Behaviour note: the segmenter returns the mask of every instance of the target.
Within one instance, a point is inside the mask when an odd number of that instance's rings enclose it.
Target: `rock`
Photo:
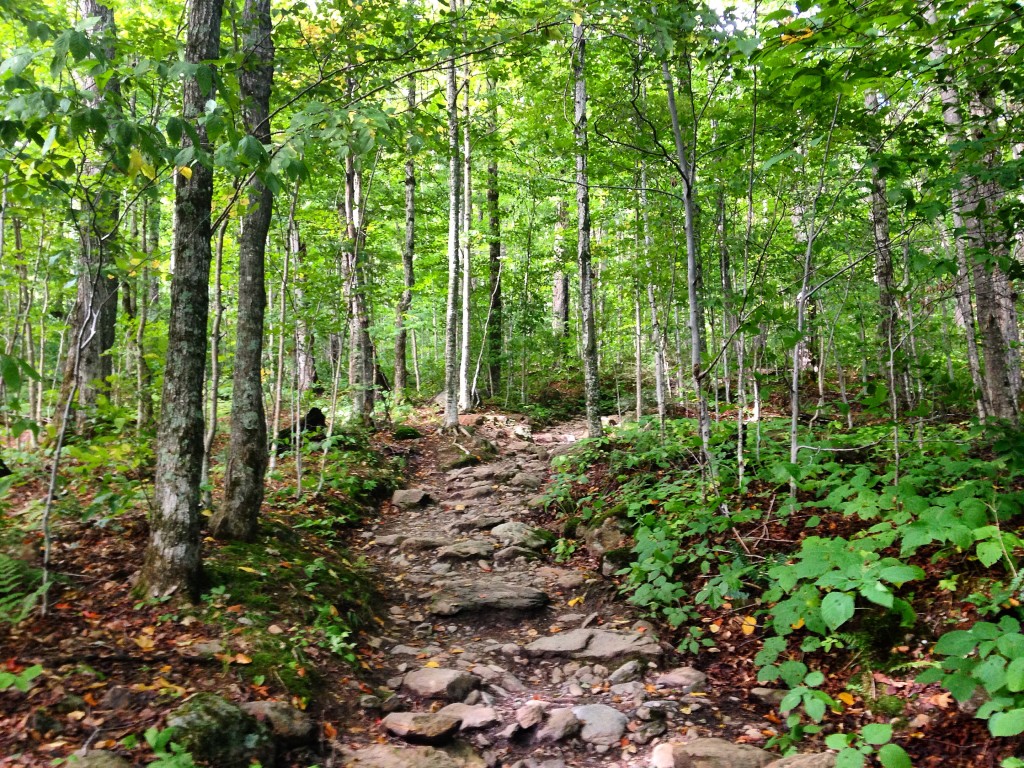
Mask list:
[[[642,670],[640,662],[636,660],[632,660],[621,666],[608,676],[608,682],[612,684],[618,684],[638,680],[642,675]]]
[[[536,474],[524,471],[516,473],[509,481],[511,485],[532,490],[538,490],[543,483],[543,478]]]
[[[461,721],[461,730],[471,730],[487,728],[502,722],[494,708],[487,706],[474,706],[463,703],[452,703],[439,710],[438,714],[458,717]],[[469,696],[480,693],[474,690]]]
[[[525,646],[524,650],[529,657],[563,656],[594,661],[616,662],[621,665],[630,660],[640,658],[647,659],[659,657],[663,651],[654,638],[646,633],[638,633],[582,628],[541,638]]]
[[[403,748],[386,745],[376,745],[360,750],[341,750],[341,764],[349,768],[485,768],[485,762],[478,756],[465,749],[449,748],[445,751],[431,747],[407,747]]]
[[[694,764],[688,755],[678,749],[678,745],[670,743],[662,743],[655,746],[652,751],[651,760],[651,768],[693,768]]]
[[[609,693],[615,696],[623,697],[621,699],[631,699],[635,703],[641,703],[646,697],[646,690],[644,685],[640,682],[636,681],[621,683],[610,686]]]
[[[653,720],[643,723],[632,733],[630,738],[637,744],[646,744],[655,738],[664,734],[667,730],[667,725],[665,720]]]
[[[624,714],[609,706],[601,704],[590,704],[572,708],[572,712],[582,725],[579,737],[584,741],[591,744],[609,746],[617,744],[625,732],[628,720]]]
[[[596,558],[602,558],[606,552],[623,548],[627,546],[629,538],[622,528],[621,522],[616,517],[606,517],[597,528],[587,528],[584,533],[584,540],[589,553]]]
[[[382,726],[390,733],[409,742],[432,744],[442,743],[450,739],[459,728],[461,724],[460,718],[438,713],[427,713],[397,712],[387,715],[381,722]]]
[[[205,761],[220,768],[247,768],[254,759],[265,765],[272,765],[275,758],[275,750],[270,731],[268,727],[230,701],[211,693],[199,693],[174,710],[167,721],[167,725],[178,729],[173,739],[198,760]]]
[[[378,696],[370,694],[364,694],[359,697],[358,704],[359,708],[365,710],[373,710],[380,709],[382,705],[382,701]]]
[[[478,499],[493,495],[495,489],[489,484],[482,484],[469,487],[462,491],[459,496],[464,499]]]
[[[422,433],[415,428],[407,425],[400,425],[393,430],[393,438],[397,440],[404,440],[417,439],[422,437]]]
[[[415,537],[408,537],[402,540],[399,546],[403,552],[412,552],[437,548],[448,544],[450,540],[431,536],[419,536]]]
[[[391,503],[396,506],[403,509],[408,509],[425,505],[431,503],[432,499],[426,491],[419,489],[395,490],[392,496]]]
[[[493,554],[494,561],[498,563],[505,563],[513,561],[521,557],[531,561],[539,556],[535,550],[513,546],[500,549]]]
[[[403,687],[413,695],[423,698],[443,699],[454,702],[460,702],[465,699],[469,692],[479,686],[480,678],[465,671],[452,669],[427,667],[406,674],[402,682]]]
[[[762,701],[770,706],[779,706],[786,695],[787,691],[763,687],[754,687],[750,692],[751,696]]]
[[[491,544],[481,539],[469,539],[464,541],[458,542],[442,548],[438,550],[437,555],[439,559],[456,559],[461,560],[485,558],[490,557],[493,552],[493,548]]]
[[[705,674],[691,667],[680,667],[659,675],[655,680],[655,684],[679,690],[685,695],[694,691],[704,691],[707,679]]]
[[[529,549],[541,549],[546,543],[545,538],[536,532],[534,528],[521,522],[514,521],[504,523],[495,527],[490,531],[491,535],[498,539],[506,546],[523,547]]]
[[[84,755],[74,754],[68,758],[66,765],[76,768],[131,768],[132,763],[116,753],[105,750],[88,750]]]
[[[773,754],[759,748],[745,744],[737,744],[718,738],[699,738],[695,740],[675,746],[675,751],[681,752],[691,759],[693,768],[763,768],[776,758]]]
[[[457,521],[453,527],[456,531],[487,530],[499,525],[505,521],[505,517],[493,515],[482,515],[477,517],[464,520]]]
[[[523,729],[528,729],[540,724],[543,720],[546,711],[550,706],[548,702],[533,700],[516,710],[515,715],[518,725]]]
[[[285,743],[291,745],[306,744],[315,738],[315,725],[309,715],[283,702],[271,701],[254,701],[241,704],[241,709],[254,717],[259,721],[267,724],[275,737]]]
[[[402,534],[395,534],[391,535],[376,537],[374,541],[378,545],[386,547],[398,546],[404,542],[408,537]]]
[[[451,616],[461,613],[489,611],[511,611],[515,612],[530,611],[544,607],[550,601],[546,594],[536,589],[509,583],[506,579],[492,578],[480,578],[470,581],[454,581],[441,589],[433,596],[429,609],[432,614],[443,616]]]
[[[776,760],[768,764],[765,768],[834,768],[836,761],[836,755],[833,753],[807,753],[809,754],[795,755]]]
[[[574,736],[579,732],[582,725],[579,719],[574,713],[572,708],[559,708],[551,711],[544,725],[537,731],[536,738],[538,742],[556,742]]]

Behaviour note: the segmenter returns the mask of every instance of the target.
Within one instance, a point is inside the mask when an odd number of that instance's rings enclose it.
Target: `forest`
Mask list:
[[[1017,281],[1024,272],[1024,19],[1024,5],[1014,0],[668,2],[473,0],[160,0],[152,5],[112,0],[0,1],[0,766],[289,766],[777,768],[1024,766],[1024,442]]]

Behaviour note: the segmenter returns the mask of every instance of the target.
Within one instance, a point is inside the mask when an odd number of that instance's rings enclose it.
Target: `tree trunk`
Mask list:
[[[470,391],[469,371],[471,354],[472,266],[472,180],[470,118],[470,73],[468,59],[464,71],[463,85],[464,91],[463,132],[463,191],[460,211],[462,220],[462,243],[461,258],[462,280],[462,310],[459,376],[459,409],[465,411],[472,407],[475,393]]]
[[[900,384],[905,368],[905,357],[899,349],[898,334],[898,313],[890,232],[889,208],[887,197],[887,183],[876,165],[870,165],[871,200],[870,217],[875,248],[875,279],[879,292],[879,305],[880,317],[878,329],[878,341],[887,352],[887,378],[890,389],[896,396],[896,403],[906,400],[900,393]],[[865,107],[870,115],[876,115],[879,109],[878,93],[869,90],[865,95]],[[868,138],[868,149],[871,156],[883,152],[883,142],[875,135]]]
[[[213,169],[200,162],[193,163],[190,178],[180,172],[175,174],[175,247],[166,361],[160,422],[156,449],[155,510],[151,521],[149,542],[139,584],[140,592],[151,596],[168,595],[178,591],[196,596],[200,588],[201,554],[198,507],[203,435],[202,396],[207,340]],[[213,66],[204,62],[219,58],[223,0],[193,0],[189,13],[185,61],[205,68]],[[197,121],[214,92],[204,92],[198,76],[184,80],[183,113],[185,119],[195,121],[202,153],[211,151],[204,126]],[[187,147],[193,141],[187,135],[183,140]]]
[[[457,337],[459,270],[459,165],[457,85],[455,60],[453,55],[446,65],[448,121],[449,178],[448,276],[445,333],[445,405],[443,428],[447,430],[458,428],[458,360]],[[454,17],[457,12],[457,0],[450,0],[450,10]]]
[[[588,169],[587,96],[585,73],[585,31],[582,24],[573,24],[573,55],[572,60],[574,87],[574,136],[576,167],[576,189],[578,212],[578,243],[577,256],[580,279],[582,342],[587,428],[589,437],[600,437],[602,433],[599,405],[599,379],[594,309],[593,280],[591,264],[591,229]]]
[[[210,521],[211,534],[219,538],[251,540],[255,537],[264,493],[264,477],[268,462],[267,431],[261,376],[266,302],[265,271],[266,246],[273,209],[273,195],[254,175],[249,183],[247,208],[242,218],[239,246],[238,302],[229,443],[223,503]],[[246,0],[242,19],[245,30],[245,65],[239,75],[245,125],[248,132],[266,146],[271,142],[270,104],[274,56],[270,0]]]
[[[407,383],[407,356],[406,352],[407,332],[405,325],[405,315],[410,309],[412,298],[412,290],[415,283],[414,273],[415,233],[415,191],[416,185],[415,162],[411,145],[406,146],[407,157],[405,165],[405,234],[402,255],[404,287],[396,312],[395,360],[394,375],[394,396],[396,402],[402,402],[405,398]],[[415,78],[410,76],[408,85],[407,100],[410,113],[415,109],[416,101]]]
[[[565,202],[559,198],[556,202],[556,217],[553,246],[554,261],[556,270],[553,276],[552,291],[552,329],[556,338],[563,338],[568,331],[570,315],[569,280],[569,274],[565,270],[565,233],[567,226],[567,210]]]
[[[501,227],[499,173],[497,156],[492,156],[487,171],[488,184],[487,199],[489,222],[489,277],[490,305],[489,310],[490,322],[487,340],[489,381],[488,392],[492,397],[497,395],[500,387],[502,370],[503,310],[501,278]],[[487,84],[491,98],[491,132],[497,135],[497,108],[494,98],[496,87],[496,80],[490,79]]]
[[[118,197],[103,181],[104,168],[91,162],[86,180],[96,189],[86,189],[77,220],[81,242],[78,283],[78,293],[72,337],[81,341],[67,357],[67,372],[77,371],[78,408],[75,412],[78,430],[82,430],[94,413],[98,396],[107,392],[112,371],[111,350],[114,344],[118,297],[118,279],[115,273],[116,254],[119,248],[118,225],[120,211]],[[82,17],[99,19],[89,35],[99,40],[107,59],[113,61],[115,54],[114,44],[116,33],[113,11],[96,0],[82,0]],[[93,108],[107,103],[119,110],[121,91],[119,80],[112,76],[101,89],[91,73],[84,80]]]
[[[681,177],[684,211],[684,225],[687,259],[687,279],[691,341],[691,364],[692,378],[698,410],[698,423],[702,446],[702,459],[714,479],[716,471],[710,450],[710,418],[703,382],[705,373],[702,369],[703,329],[701,302],[699,287],[700,276],[698,266],[699,259],[696,237],[696,213],[694,201],[695,170],[690,162],[683,139],[675,99],[675,89],[668,63],[663,62],[663,75],[666,85],[669,111],[676,150],[676,159]]]

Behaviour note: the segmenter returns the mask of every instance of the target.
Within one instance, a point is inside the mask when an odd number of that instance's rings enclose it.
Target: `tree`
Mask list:
[[[263,398],[262,365],[266,300],[265,271],[266,244],[273,210],[273,195],[254,170],[249,181],[247,209],[243,215],[239,243],[238,302],[232,392],[231,425],[223,504],[210,521],[211,532],[217,537],[250,540],[256,535],[264,491],[264,476],[268,462],[266,417]],[[263,147],[271,143],[270,101],[273,79],[273,50],[270,0],[246,0],[243,12],[245,66],[239,76],[244,122],[249,136]]]
[[[599,437],[602,433],[599,405],[599,380],[594,312],[593,279],[591,261],[591,240],[590,195],[588,173],[587,100],[585,59],[586,47],[586,37],[583,22],[572,24],[572,64],[574,88],[574,135],[576,166],[576,195],[578,210],[578,236],[577,259],[579,268],[582,336],[582,360],[584,376],[587,427],[589,437]]]
[[[186,135],[183,141],[195,162],[178,168],[175,177],[175,269],[171,285],[171,301],[166,362],[157,443],[156,479],[149,541],[139,584],[140,592],[151,595],[167,595],[177,592],[198,595],[202,567],[199,530],[199,488],[203,450],[202,390],[207,343],[206,333],[209,305],[209,274],[211,259],[211,216],[213,189],[213,171],[206,128],[198,120],[215,93],[213,60],[219,58],[223,0],[194,0],[190,7],[185,62],[195,66],[194,75],[185,80],[183,91],[183,119],[193,122],[198,142]]]

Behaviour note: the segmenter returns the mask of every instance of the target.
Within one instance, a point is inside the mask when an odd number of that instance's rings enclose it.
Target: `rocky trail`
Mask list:
[[[537,498],[549,477],[551,456],[567,451],[586,432],[582,422],[571,422],[534,434],[518,418],[489,414],[463,418],[473,437],[458,440],[432,432],[413,442],[410,487],[397,492],[378,518],[358,532],[387,604],[378,613],[387,617],[378,635],[369,638],[378,677],[376,689],[358,699],[359,721],[337,740],[339,763],[357,768],[420,768],[646,766],[661,768],[830,768],[835,755],[815,754],[783,759],[748,742],[762,743],[772,727],[770,705],[709,688],[706,674],[681,662],[670,645],[659,641],[652,626],[615,596],[614,584],[596,572],[557,565],[549,553],[550,534],[538,528],[544,516]],[[473,453],[485,459],[471,466],[444,468]]]

